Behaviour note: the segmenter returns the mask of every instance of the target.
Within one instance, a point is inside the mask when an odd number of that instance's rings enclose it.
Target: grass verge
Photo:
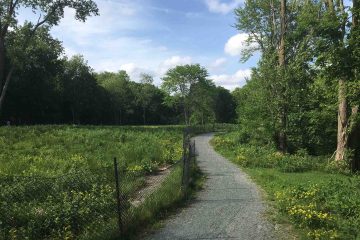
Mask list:
[[[272,219],[279,223],[291,223],[296,229],[297,233],[301,239],[360,239],[360,180],[359,176],[353,175],[345,175],[340,173],[332,172],[326,161],[326,157],[314,157],[301,153],[293,155],[285,155],[280,153],[269,147],[263,147],[251,145],[243,145],[237,139],[235,134],[232,133],[216,136],[212,142],[215,149],[227,158],[242,167],[252,178],[258,184],[266,191],[268,200],[277,212]]]
[[[139,214],[136,218],[136,223],[130,234],[124,238],[128,240],[137,239],[141,239],[164,226],[167,217],[177,213],[181,208],[187,205],[200,189],[202,189],[205,178],[199,167],[195,164],[191,171],[192,179],[186,193],[182,189],[181,182],[182,172],[181,168],[175,170],[172,175],[169,176],[170,181],[167,181],[159,190],[154,193],[155,198],[150,198],[144,205],[144,209],[139,209]]]

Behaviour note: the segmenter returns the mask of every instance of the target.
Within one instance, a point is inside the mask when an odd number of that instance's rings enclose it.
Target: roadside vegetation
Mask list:
[[[360,180],[357,173],[360,169],[360,120],[359,116],[360,96],[359,58],[360,42],[360,5],[358,0],[348,1],[320,1],[260,0],[246,2],[235,10],[235,26],[246,40],[246,46],[242,49],[241,60],[246,61],[253,55],[261,53],[260,59],[244,87],[235,89],[232,93],[236,101],[238,129],[227,134],[216,137],[213,143],[216,149],[248,172],[267,192],[270,200],[274,201],[278,211],[302,231],[305,239],[360,239]]]
[[[182,158],[182,145],[183,127],[107,127],[41,126],[31,127],[0,127],[0,146],[1,150],[0,173],[0,239],[74,239],[96,237],[107,238],[118,236],[113,158],[117,156],[119,163],[122,196],[130,199],[136,196],[136,191],[144,187],[147,174],[160,168],[169,166]],[[132,221],[129,225],[133,228],[152,220],[160,211],[169,207],[183,198],[181,190],[181,181],[182,171],[181,164],[177,164],[156,191],[150,194],[140,208],[134,208],[126,217]],[[122,205],[126,209],[131,205]]]
[[[360,235],[360,176],[351,174],[346,167],[342,170],[328,161],[328,156],[317,157],[308,155],[305,151],[299,151],[292,155],[279,152],[272,145],[256,145],[243,142],[241,135],[238,131],[216,136],[212,143],[217,151],[238,165],[248,173],[267,193],[268,200],[272,202],[279,214],[276,215],[275,220],[281,223],[291,222],[296,226],[301,236],[306,239],[358,239]]]

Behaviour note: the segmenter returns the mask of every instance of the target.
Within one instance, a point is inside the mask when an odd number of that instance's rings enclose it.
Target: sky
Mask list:
[[[208,69],[210,77],[218,86],[222,86],[230,90],[244,85],[251,72],[251,68],[256,66],[258,57],[253,57],[245,63],[240,62],[240,53],[244,46],[245,34],[240,32],[233,27],[236,21],[233,10],[242,4],[242,0],[95,0],[100,12],[100,16],[91,17],[84,23],[74,20],[74,10],[66,9],[65,15],[60,24],[51,30],[53,36],[63,42],[66,55],[70,57],[76,54],[82,54],[93,69],[98,72],[103,71],[109,71],[116,72],[120,70],[125,70],[133,80],[138,81],[140,73],[149,73],[153,75],[157,85],[161,84],[161,78],[168,69],[178,65],[198,63]],[[24,19],[33,18],[31,11],[24,10],[19,17]]]

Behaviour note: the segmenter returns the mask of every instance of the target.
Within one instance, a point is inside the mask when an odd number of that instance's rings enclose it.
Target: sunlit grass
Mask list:
[[[331,172],[327,166],[326,157],[314,157],[306,155],[286,155],[276,152],[276,150],[268,146],[243,145],[236,140],[236,134],[227,134],[217,136],[212,142],[217,151],[238,165],[259,185],[265,190],[268,201],[275,207],[276,213],[272,213],[272,218],[280,223],[291,222],[297,229],[302,238],[307,239],[358,239],[360,236],[360,180],[359,176]]]

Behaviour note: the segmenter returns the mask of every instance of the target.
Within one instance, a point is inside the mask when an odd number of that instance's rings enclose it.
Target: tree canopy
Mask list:
[[[278,149],[287,152],[295,152],[301,149],[305,149],[312,154],[332,154],[336,148],[335,160],[344,161],[349,158],[359,159],[359,148],[351,143],[349,139],[359,139],[359,127],[358,112],[360,87],[358,56],[359,42],[358,22],[359,8],[358,1],[354,0],[352,6],[345,6],[343,0],[337,1],[330,0],[324,1],[296,1],[286,0],[259,1],[247,0],[242,7],[236,9],[236,28],[240,31],[249,35],[247,40],[248,48],[243,51],[242,59],[246,60],[256,51],[261,51],[262,55],[257,67],[253,70],[251,78],[245,87],[234,92],[238,105],[237,110],[243,133],[249,141],[273,142]],[[262,134],[265,138],[259,138]]]

